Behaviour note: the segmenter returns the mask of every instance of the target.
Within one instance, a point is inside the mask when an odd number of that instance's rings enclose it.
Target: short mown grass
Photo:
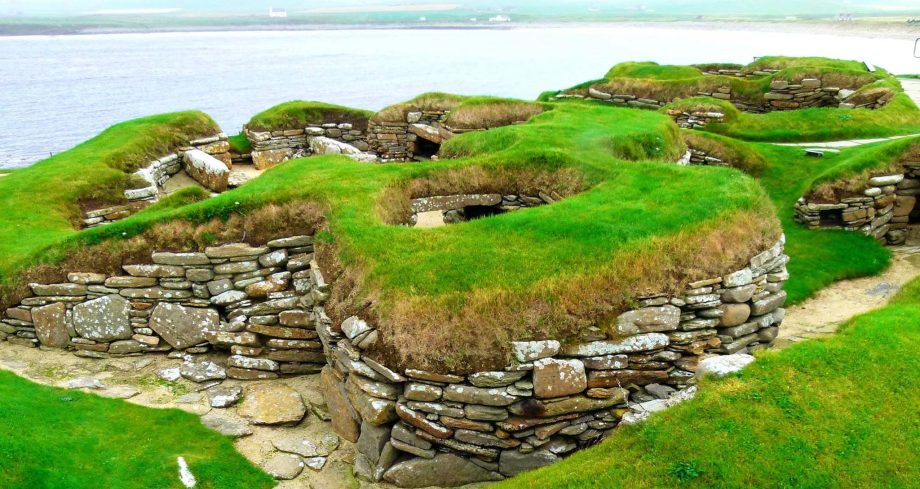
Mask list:
[[[914,281],[885,309],[853,318],[832,338],[799,343],[781,352],[764,351],[753,365],[727,379],[703,381],[697,398],[658,414],[640,425],[622,428],[600,445],[578,453],[560,463],[499,483],[498,488],[551,487],[555,488],[766,487],[827,488],[850,487],[873,488],[915,487],[920,475],[920,412],[912,408],[920,396],[920,358],[915,353],[920,346],[920,281]]]
[[[178,456],[185,458],[201,489],[266,489],[275,486],[273,479],[254,466],[235,450],[232,440],[202,426],[198,416],[173,409],[163,410],[146,408],[81,392],[37,385],[8,372],[0,371],[0,487],[7,489],[93,489],[104,488],[135,489],[184,488],[179,479]]]

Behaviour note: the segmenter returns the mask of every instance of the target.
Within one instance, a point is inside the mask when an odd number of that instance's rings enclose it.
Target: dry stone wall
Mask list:
[[[154,252],[149,263],[125,265],[123,275],[114,276],[95,273],[69,273],[67,282],[55,284],[31,284],[32,296],[5,311],[0,322],[0,339],[27,346],[46,346],[70,349],[80,356],[99,357],[180,351],[201,353],[211,348],[229,350],[228,369],[215,366],[209,368],[215,376],[243,379],[275,378],[281,375],[317,372],[326,362],[315,326],[314,303],[322,300],[326,285],[313,260],[312,236],[295,236],[271,241],[265,246],[231,244],[207,248],[204,252]]]
[[[403,487],[450,486],[497,480],[552,463],[577,450],[596,443],[629,417],[636,408],[654,410],[666,406],[680,389],[694,383],[695,372],[703,357],[753,351],[771,344],[784,317],[786,262],[782,241],[752,259],[747,267],[725,276],[696,282],[679,295],[662,294],[638,298],[638,308],[624,313],[617,318],[615,336],[607,336],[598,328],[590,328],[579,342],[566,344],[555,340],[513,342],[513,361],[503,370],[462,375],[391,369],[364,353],[377,342],[378,330],[357,316],[349,318],[336,328],[322,320],[317,329],[331,361],[321,374],[325,397],[333,417],[333,426],[340,435],[357,444],[356,472],[365,479],[388,482]]]
[[[752,258],[744,268],[726,275],[692,283],[678,295],[660,294],[637,297],[635,309],[620,314],[609,334],[596,327],[589,328],[573,343],[550,339],[511,343],[512,361],[502,370],[460,375],[390,367],[369,356],[382,334],[370,323],[356,316],[334,325],[323,309],[330,287],[313,258],[311,236],[291,236],[256,246],[240,243],[210,247],[201,252],[153,252],[149,263],[124,265],[124,274],[70,273],[66,283],[31,285],[32,295],[2,313],[0,338],[21,345],[66,348],[88,358],[173,352],[202,353],[214,348],[228,351],[227,361],[185,362],[176,374],[197,382],[226,378],[257,379],[320,372],[323,392],[337,434],[357,444],[356,474],[368,480],[385,481],[401,487],[451,486],[497,480],[552,463],[609,435],[614,428],[691,396],[697,370],[706,357],[751,352],[771,344],[784,317],[786,262],[782,241]]]
[[[815,78],[807,78],[795,83],[783,80],[772,80],[768,91],[762,95],[762,101],[755,101],[746,96],[733,92],[731,85],[726,84],[711,92],[700,91],[694,95],[706,96],[730,102],[739,109],[747,112],[758,113],[787,110],[795,110],[814,107],[863,108],[875,109],[884,106],[891,98],[891,92],[883,89],[860,94],[856,89],[860,87],[846,88],[824,86],[822,80]],[[603,101],[620,106],[655,109],[661,108],[673,101],[639,97],[635,94],[621,93],[609,93],[591,86],[585,94],[573,93],[562,93],[555,98],[584,98]]]
[[[430,111],[411,111],[407,113],[405,121],[379,121],[371,120],[368,127],[367,141],[371,151],[375,152],[383,161],[409,161],[419,152],[419,137],[434,144],[439,145],[454,135],[445,125],[449,111],[428,110]]]
[[[215,191],[223,191],[226,187],[226,183],[232,164],[228,137],[222,133],[217,135],[191,141],[188,146],[180,147],[174,152],[152,161],[134,174],[146,183],[145,187],[125,190],[124,196],[127,203],[100,208],[85,210],[82,223],[85,228],[94,227],[110,223],[128,217],[160,199],[162,187],[172,177],[185,167],[191,176],[208,188]],[[216,165],[212,165],[213,170],[208,172],[195,171],[194,165],[189,166],[185,154],[195,149],[223,163],[228,171],[224,172]]]
[[[258,169],[265,169],[287,160],[312,154],[309,143],[311,137],[324,137],[345,143],[356,148],[360,151],[368,151],[365,130],[351,123],[328,123],[326,124],[312,124],[303,129],[280,130],[274,131],[254,131],[246,128],[244,132],[252,147],[251,158],[253,165]]]
[[[908,227],[920,222],[920,212],[917,208],[917,197],[920,193],[920,161],[908,161],[903,164],[904,172],[877,176],[870,178],[861,194],[846,195],[833,202],[828,202],[809,196],[802,197],[797,202],[795,208],[795,217],[796,221],[812,229],[823,228],[836,228],[861,232],[887,244],[894,245],[904,244],[908,234]]]

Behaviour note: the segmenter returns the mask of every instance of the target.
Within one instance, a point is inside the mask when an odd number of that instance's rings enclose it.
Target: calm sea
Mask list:
[[[140,116],[184,109],[201,109],[216,119],[227,133],[237,133],[251,115],[280,102],[295,99],[317,100],[376,110],[428,90],[534,98],[543,90],[561,88],[602,76],[611,65],[624,60],[646,60],[682,64],[714,61],[747,62],[760,55],[815,55],[867,60],[896,72],[920,72],[920,61],[913,58],[913,41],[854,38],[820,35],[607,26],[570,26],[489,30],[345,30],[278,32],[225,32],[44,36],[0,38],[0,168],[24,166],[86,140],[113,123]]]

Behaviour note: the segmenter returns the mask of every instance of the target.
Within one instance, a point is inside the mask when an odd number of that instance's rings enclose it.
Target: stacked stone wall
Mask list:
[[[335,431],[357,445],[356,474],[369,480],[383,480],[402,487],[447,486],[502,479],[547,464],[601,440],[620,424],[668,406],[692,393],[696,372],[705,357],[755,351],[772,343],[784,318],[786,263],[782,240],[734,273],[692,283],[679,294],[655,294],[636,298],[636,308],[619,315],[609,332],[591,326],[574,342],[547,340],[511,342],[512,361],[504,369],[463,375],[388,367],[369,356],[381,334],[372,324],[356,316],[334,325],[323,310],[330,286],[315,263],[311,236],[292,236],[257,246],[239,243],[210,247],[201,252],[155,252],[148,263],[123,266],[125,274],[70,273],[65,284],[31,284],[32,295],[4,312],[0,327],[0,338],[20,345],[65,348],[92,358],[174,352],[202,353],[215,348],[228,351],[226,361],[185,362],[176,374],[200,382],[227,377],[252,380],[318,372]]]
[[[265,246],[231,244],[207,248],[204,252],[154,252],[149,263],[125,265],[123,276],[77,272],[68,274],[68,282],[53,284],[30,284],[32,295],[5,311],[0,322],[0,339],[27,346],[42,345],[73,350],[77,355],[96,358],[177,351],[201,353],[215,347],[229,352],[228,369],[211,367],[216,374],[241,379],[268,379],[281,375],[317,372],[326,362],[315,326],[314,303],[322,301],[326,285],[313,260],[312,238],[306,235],[272,240]]]
[[[429,110],[431,111],[408,111],[405,121],[388,121],[384,122],[371,120],[369,124],[367,141],[370,149],[380,157],[381,161],[405,161],[412,160],[417,151],[417,141],[420,136],[438,144],[453,136],[452,132],[448,130],[445,123],[450,111]]]
[[[761,113],[775,111],[794,110],[817,107],[862,108],[876,109],[884,106],[890,100],[891,96],[883,96],[888,92],[879,92],[876,96],[850,98],[858,93],[852,89],[842,89],[838,87],[823,86],[822,80],[815,78],[806,78],[797,83],[781,80],[772,81],[768,92],[763,94],[762,101],[756,102],[745,98],[734,92],[729,84],[724,85],[711,92],[699,91],[696,96],[707,96],[730,102],[740,110],[753,113]],[[585,96],[575,93],[563,93],[555,98],[584,98],[603,101],[620,106],[654,109],[660,109],[672,101],[638,97],[634,94],[616,93],[609,93],[590,86]],[[867,98],[859,103],[850,102],[861,98]]]
[[[318,323],[320,336],[330,357],[330,365],[322,371],[323,390],[338,434],[357,444],[356,473],[369,480],[382,480],[402,487],[447,486],[502,479],[553,462],[579,449],[598,442],[636,411],[661,409],[673,401],[671,396],[695,382],[695,371],[704,356],[750,352],[772,343],[784,316],[786,258],[781,242],[751,259],[747,267],[722,277],[699,281],[679,295],[662,294],[638,298],[638,308],[619,315],[613,337],[596,328],[589,328],[579,342],[566,344],[553,340],[513,342],[513,361],[502,370],[462,375],[444,374],[411,369],[393,370],[365,354],[377,341],[378,330],[358,317],[351,317],[335,328],[327,322]]]
[[[309,143],[310,137],[325,137],[351,145],[362,151],[368,151],[367,137],[365,130],[350,123],[329,123],[325,124],[312,124],[302,129],[281,130],[273,131],[254,131],[246,128],[244,132],[252,147],[250,157],[254,166],[258,169],[265,169],[287,160],[312,154]]]
[[[795,208],[795,217],[796,221],[812,229],[825,228],[835,228],[861,232],[887,244],[896,245],[902,244],[907,240],[908,229],[918,217],[915,210],[918,195],[920,195],[920,162],[908,161],[903,164],[904,172],[877,176],[870,178],[864,190],[859,194],[847,195],[834,202],[817,201],[809,196],[802,197],[797,202]]]
[[[228,169],[232,167],[228,137],[222,133],[214,136],[191,141],[189,145],[178,148],[177,151],[152,161],[147,165],[134,173],[138,177],[146,183],[145,187],[125,190],[124,197],[127,203],[100,208],[84,210],[82,222],[83,227],[94,227],[111,223],[129,216],[145,208],[159,199],[164,184],[177,173],[183,169],[184,157],[186,152],[195,149],[203,151],[224,163]]]

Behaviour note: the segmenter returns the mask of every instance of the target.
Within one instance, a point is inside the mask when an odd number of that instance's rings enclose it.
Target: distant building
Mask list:
[[[511,22],[512,19],[508,16],[504,15],[496,15],[498,16],[491,17],[489,18],[489,22]]]
[[[837,15],[836,20],[846,22],[853,21],[854,19],[853,15],[850,13],[841,13]]]
[[[270,7],[269,10],[269,17],[274,18],[284,18],[288,17],[288,13],[287,13],[286,9],[282,8]]]

